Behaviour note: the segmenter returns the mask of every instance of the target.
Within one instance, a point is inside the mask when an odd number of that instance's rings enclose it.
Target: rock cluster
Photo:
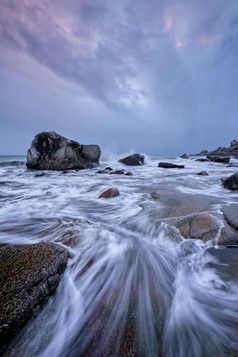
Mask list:
[[[31,146],[27,153],[27,167],[31,169],[44,170],[56,170],[81,169],[90,168],[98,164],[101,152],[99,145],[81,145],[77,142],[66,138],[54,132],[42,132],[37,134],[32,142]]]
[[[214,156],[231,156],[238,157],[238,141],[234,140],[230,142],[230,147],[227,148],[223,147],[219,147],[215,150],[211,151],[204,150],[197,154],[195,155],[201,156],[205,156],[209,155]]]
[[[0,248],[0,302],[0,348],[2,348],[11,338],[15,336],[34,314],[34,311],[36,307],[46,302],[55,291],[59,283],[61,275],[64,271],[67,265],[68,253],[66,249],[53,243],[41,243],[30,245],[8,245]]]

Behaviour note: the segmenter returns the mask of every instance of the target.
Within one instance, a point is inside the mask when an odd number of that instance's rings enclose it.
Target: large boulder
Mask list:
[[[27,153],[27,167],[31,169],[46,170],[56,170],[81,169],[90,168],[99,164],[99,160],[101,152],[99,145],[81,145],[77,142],[66,138],[54,132],[42,132],[37,134],[32,142],[31,146]]]
[[[136,153],[131,155],[130,155],[122,159],[118,160],[120,162],[126,165],[133,166],[139,166],[144,164],[144,155],[143,155]]]
[[[238,172],[236,172],[236,173],[232,175],[227,178],[222,180],[224,187],[231,190],[235,190],[238,189]]]
[[[55,291],[59,283],[61,275],[64,271],[67,265],[68,253],[66,249],[53,243],[42,243],[30,245],[8,245],[0,248],[0,302],[0,349],[13,337],[15,336],[34,314],[35,307],[47,302],[49,298]]]

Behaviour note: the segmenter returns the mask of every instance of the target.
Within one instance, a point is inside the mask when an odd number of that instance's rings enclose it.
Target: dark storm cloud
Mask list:
[[[143,132],[146,126],[153,137],[162,132],[167,133],[175,143],[177,137],[188,142],[188,147],[193,147],[196,142],[199,147],[211,139],[211,133],[215,134],[214,145],[222,138],[228,140],[235,127],[238,108],[237,94],[238,78],[237,56],[238,52],[238,2],[234,0],[227,1],[221,0],[185,0],[181,1],[169,0],[123,0],[119,1],[105,0],[85,0],[80,1],[72,0],[2,0],[0,4],[0,39],[2,48],[8,48],[25,53],[64,79],[74,82],[83,93],[103,102],[111,108],[123,113],[128,121],[128,114]]]

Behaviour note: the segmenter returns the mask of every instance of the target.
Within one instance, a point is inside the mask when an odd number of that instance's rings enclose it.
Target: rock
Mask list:
[[[222,209],[222,211],[224,215],[224,217],[229,225],[235,229],[238,230],[238,205],[236,204],[232,204],[228,206],[224,206]]]
[[[236,172],[236,173],[223,180],[222,180],[224,187],[231,190],[235,190],[238,189],[238,172]]]
[[[102,193],[98,198],[110,198],[115,197],[120,195],[120,193],[118,189],[116,188],[111,188],[107,190]]]
[[[194,161],[202,162],[206,162],[211,161],[209,159],[205,158],[200,158],[202,159],[197,159]]]
[[[109,174],[111,175],[114,174],[124,174],[124,171],[126,170],[122,169],[120,170],[111,171]]]
[[[102,174],[106,174],[104,173],[108,174],[108,171],[106,170],[100,170],[95,173]]]
[[[200,239],[204,241],[205,242],[212,239],[216,238],[219,233],[220,226],[215,218],[211,216],[204,213],[200,214],[197,214],[186,217],[176,223],[175,222],[175,227],[179,229],[181,235],[185,238]]]
[[[70,172],[66,170],[61,173],[63,174],[68,174]]]
[[[70,140],[54,132],[42,132],[37,134],[32,142],[31,147],[27,153],[27,161],[26,166],[31,169],[44,170],[57,170],[61,171],[71,169],[81,169],[90,168],[98,164],[101,152],[98,145],[80,145],[78,142]]]
[[[227,167],[238,167],[238,164],[233,163],[229,163],[231,164],[227,165]]]
[[[184,154],[180,156],[180,158],[187,159],[189,159],[189,156],[188,155],[184,153]]]
[[[212,156],[208,155],[207,157],[210,161],[220,163],[228,164],[230,160],[230,157],[222,157]]]
[[[114,170],[110,167],[106,167],[105,170],[111,171]]]
[[[128,171],[128,172],[124,174],[127,176],[132,176],[134,174],[130,171]]]
[[[159,199],[160,199],[161,195],[156,192],[152,192],[151,195],[152,198],[156,200]]]
[[[68,253],[66,249],[53,243],[42,243],[30,245],[8,245],[0,248],[0,299],[1,303],[0,308],[0,348],[16,335],[34,314],[35,307],[47,302],[49,298],[55,291],[59,283],[61,276],[67,266]]]
[[[207,172],[206,171],[203,171],[196,173],[196,175],[209,176]]]
[[[158,165],[158,167],[165,168],[185,168],[184,165],[178,165],[170,163],[164,162],[160,162]]]
[[[39,177],[46,176],[46,174],[44,173],[40,173],[42,174],[37,174],[33,177]]]
[[[144,164],[144,157],[145,159],[144,155],[143,155],[136,153],[131,155],[130,155],[124,158],[119,160],[119,162],[120,162],[126,165],[133,166],[139,166]]]
[[[215,150],[211,151],[210,152],[205,150],[200,152],[201,153],[195,155],[199,156],[204,156],[209,155],[222,157],[220,156],[231,156],[238,157],[238,141],[234,140],[230,142],[230,147],[226,148],[227,147],[219,147]]]

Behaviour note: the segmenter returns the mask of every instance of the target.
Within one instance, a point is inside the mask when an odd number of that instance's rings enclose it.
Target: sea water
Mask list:
[[[150,195],[158,190],[176,191],[193,196],[201,194],[214,198],[214,211],[219,212],[221,204],[237,203],[237,194],[224,189],[220,180],[238,171],[235,167],[209,162],[200,162],[173,157],[146,157],[144,166],[126,167],[118,162],[118,156],[102,158],[99,168],[65,172],[46,171],[44,176],[36,177],[37,171],[27,169],[24,157],[0,157],[0,244],[28,244],[51,241],[68,248],[71,258],[56,293],[14,340],[7,351],[7,355],[24,356],[161,356],[169,357],[216,356],[234,356],[238,354],[238,280],[221,278],[218,267],[222,264],[209,251],[217,242],[204,242],[194,239],[185,239],[160,214],[164,206]],[[118,170],[122,168],[133,172],[133,176],[102,174],[96,172],[108,166]],[[163,169],[157,167],[159,160],[185,165],[185,169]],[[99,195],[109,188],[118,188],[120,196],[109,199],[98,199]],[[210,176],[198,176],[194,174],[200,171],[207,171]]]

